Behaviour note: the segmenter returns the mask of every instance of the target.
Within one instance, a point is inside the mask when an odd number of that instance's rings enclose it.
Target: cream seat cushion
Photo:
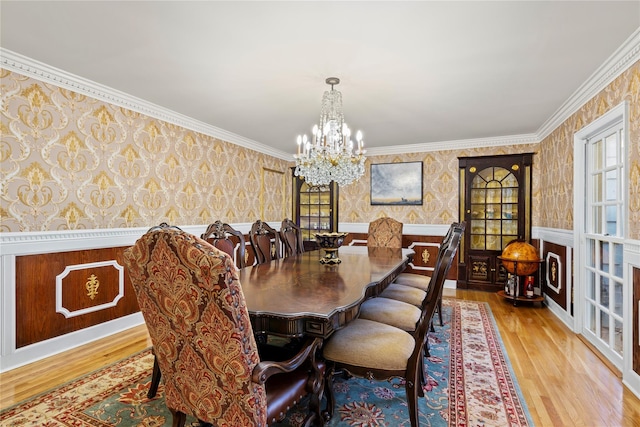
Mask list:
[[[421,309],[424,298],[426,297],[426,292],[420,289],[414,287],[395,283],[390,283],[379,296],[404,302],[415,306]]]
[[[409,359],[414,351],[415,340],[409,333],[389,325],[369,320],[357,318],[350,322],[343,328],[337,331],[328,339],[323,348],[323,355],[325,359],[339,363],[360,367],[390,370],[405,370]]]
[[[359,318],[375,321],[396,327],[408,332],[413,332],[420,318],[421,311],[417,306],[400,301],[392,299],[380,297],[374,297],[364,302],[361,306]]]
[[[402,273],[393,281],[396,283],[409,286],[415,287],[422,290],[427,291],[432,277],[413,273]]]

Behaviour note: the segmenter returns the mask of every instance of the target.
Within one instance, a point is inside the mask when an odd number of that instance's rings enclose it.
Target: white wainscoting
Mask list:
[[[149,227],[139,228],[44,232],[0,233],[0,314],[0,372],[4,372],[113,334],[141,324],[145,321],[139,312],[23,347],[16,349],[16,301],[15,264],[17,256],[126,246],[133,245],[137,239],[147,231]],[[206,225],[181,227],[184,231],[200,236],[206,229]],[[251,223],[233,224],[232,226],[246,234],[250,229]],[[280,223],[269,223],[278,230]]]

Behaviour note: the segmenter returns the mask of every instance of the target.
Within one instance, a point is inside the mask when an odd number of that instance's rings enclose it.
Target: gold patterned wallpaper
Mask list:
[[[543,160],[540,178],[540,185],[543,190],[541,202],[543,208],[538,218],[534,218],[534,225],[545,227],[572,230],[573,226],[573,166],[574,134],[605,113],[625,100],[629,102],[629,138],[628,144],[629,164],[628,176],[629,198],[629,239],[640,239],[640,60],[626,70],[604,89],[586,103],[541,142],[540,156]]]
[[[136,113],[27,77],[0,69],[2,100],[0,156],[2,177],[0,215],[0,231],[34,231],[151,226],[163,221],[184,225],[207,224],[218,218],[231,222],[278,221],[291,214],[291,191],[288,162]],[[624,99],[630,102],[630,136],[629,206],[630,238],[640,239],[640,63],[636,63],[576,112],[539,144],[491,147],[368,157],[365,175],[358,182],[340,189],[340,222],[366,223],[381,216],[391,216],[407,224],[448,224],[458,219],[458,156],[466,156],[534,152],[533,179],[533,225],[568,230],[573,229],[573,165],[573,134]],[[370,163],[423,161],[423,206],[370,206]],[[256,198],[255,189],[267,189]]]
[[[292,211],[284,196],[290,193],[290,180],[283,179],[289,168],[288,162],[195,132],[46,83],[15,73],[0,69],[2,99],[0,155],[2,177],[0,215],[0,232],[13,232],[140,227],[152,226],[164,221],[172,224],[187,225],[209,224],[219,218],[229,222],[280,221]],[[260,197],[256,197],[256,190],[267,188]]]
[[[604,89],[572,115],[539,144],[521,145],[510,147],[491,147],[469,150],[457,150],[369,157],[367,163],[379,163],[422,161],[424,166],[423,189],[423,206],[370,206],[370,168],[367,164],[367,173],[354,185],[340,189],[340,221],[351,222],[367,222],[381,216],[391,216],[407,224],[447,224],[458,219],[458,185],[457,178],[458,162],[457,157],[480,155],[509,154],[534,151],[532,193],[532,222],[534,226],[568,230],[573,230],[573,134],[625,100],[629,101],[629,172],[628,176],[629,196],[629,239],[640,239],[640,60],[630,67]]]
[[[406,224],[440,224],[445,225],[458,220],[458,157],[522,153],[539,151],[539,144],[522,144],[524,145],[489,147],[474,149],[456,150],[396,155],[372,156],[367,159],[366,173],[359,181],[346,187],[341,188],[339,201],[340,213],[339,222],[368,222],[381,216],[390,216]],[[423,161],[423,206],[370,206],[370,163],[381,163],[411,162],[414,161]],[[534,200],[532,212],[534,219],[538,213],[540,194],[537,177],[539,176],[539,155],[534,155],[532,194]]]

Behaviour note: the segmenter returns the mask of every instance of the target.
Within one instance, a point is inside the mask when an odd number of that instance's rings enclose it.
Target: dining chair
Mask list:
[[[245,241],[242,233],[234,229],[229,225],[218,220],[208,226],[206,230],[201,236],[202,239],[208,242],[217,248],[229,254],[231,257],[236,259],[236,265],[240,268],[245,268]],[[154,354],[154,364],[150,386],[148,393],[148,398],[155,397],[161,379],[161,375],[155,354],[155,349],[151,349]],[[232,241],[230,236],[234,236],[238,240],[237,247],[237,255],[236,252],[236,242]],[[163,223],[159,227],[168,227],[167,223]]]
[[[368,230],[367,246],[372,247],[379,247],[402,248],[402,243],[403,223],[396,220],[390,217],[382,217],[370,222]]]
[[[428,289],[431,278],[430,276],[414,273],[402,272],[394,279],[394,283],[415,287],[421,289],[425,291]],[[458,223],[452,223],[444,237],[443,237],[439,246],[438,253],[436,259],[436,263],[441,253],[441,249],[451,237],[453,232],[454,228]]]
[[[415,279],[412,283],[395,280],[379,295],[382,297],[397,300],[419,307],[423,306],[425,296],[431,282],[431,277],[408,273],[413,276],[418,276],[425,279]],[[459,241],[464,230],[464,223],[452,223],[448,231],[441,242],[436,259],[436,269],[441,260],[442,256],[453,240],[455,240],[455,246],[454,257],[459,243]],[[441,305],[441,296],[436,307],[441,327],[443,323]]]
[[[201,236],[202,239],[208,242],[217,248],[229,254],[236,261],[236,265],[240,268],[244,268],[246,265],[246,257],[245,259],[246,250],[245,241],[243,233],[235,229],[228,224],[218,220],[208,226],[206,230]],[[237,242],[232,239],[232,235],[237,241]]]
[[[361,305],[360,309],[359,318],[381,322],[398,328],[408,332],[413,332],[416,328],[422,312],[428,301],[429,293],[425,291],[425,297],[418,305],[382,296],[385,292],[381,292],[381,296],[370,298]],[[453,260],[457,251],[463,229],[458,226],[453,228],[450,238],[445,239],[439,250],[439,254],[433,271],[438,271],[444,274],[444,279],[439,282],[441,288],[436,290],[436,310],[441,314],[442,289]],[[424,351],[428,354],[428,346],[426,346]],[[440,268],[444,264],[444,269]]]
[[[281,258],[280,246],[281,246],[279,233],[265,222],[261,220],[258,220],[253,223],[249,233],[250,242],[256,259],[256,264],[261,264],[272,261],[272,260]]]
[[[231,256],[199,238],[174,227],[165,226],[152,228],[131,247],[124,250],[124,260],[142,313],[145,320],[164,382],[165,403],[172,414],[173,427],[184,427],[187,415],[192,416],[205,425],[241,425],[264,426],[282,420],[292,406],[305,396],[309,396],[309,412],[305,415],[304,425],[321,425],[323,420],[320,404],[324,391],[324,367],[316,357],[321,345],[321,338],[307,338],[296,355],[288,360],[278,362],[261,360],[256,344],[242,288]]]
[[[335,375],[340,374],[370,379],[383,380],[404,379],[405,388],[411,426],[419,427],[417,399],[425,394],[423,387],[425,375],[423,358],[428,329],[435,310],[438,286],[431,286],[427,293],[425,306],[412,333],[384,323],[360,318],[355,319],[337,331],[325,342],[322,353],[327,363],[326,388],[328,417],[333,417],[335,402],[332,384]],[[443,263],[434,274],[434,284],[444,283],[445,266]]]
[[[287,218],[285,218],[282,222],[279,232],[282,243],[285,251],[284,256],[290,256],[303,253],[304,249],[302,235],[300,227],[293,221]]]

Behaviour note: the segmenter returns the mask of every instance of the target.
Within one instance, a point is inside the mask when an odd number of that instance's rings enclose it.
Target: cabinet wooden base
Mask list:
[[[544,299],[542,296],[535,295],[534,297],[530,297],[530,298],[523,296],[519,296],[514,298],[513,296],[506,294],[504,290],[501,290],[497,292],[498,295],[508,300],[512,300],[514,305],[514,306],[518,304],[518,302],[523,302],[534,303],[538,302],[543,303]]]

